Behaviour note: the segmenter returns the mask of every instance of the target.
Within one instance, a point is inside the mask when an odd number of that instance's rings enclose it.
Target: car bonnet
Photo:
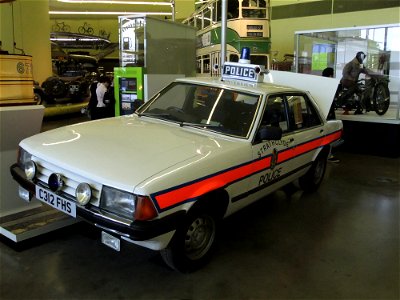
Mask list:
[[[56,166],[69,173],[74,173],[99,183],[109,185],[120,189],[132,191],[135,186],[144,180],[164,170],[191,158],[202,154],[201,149],[216,147],[211,138],[201,134],[185,130],[174,124],[167,124],[161,121],[153,121],[147,118],[134,116],[105,119],[72,125],[45,132],[23,140],[20,145],[26,150],[40,159]]]

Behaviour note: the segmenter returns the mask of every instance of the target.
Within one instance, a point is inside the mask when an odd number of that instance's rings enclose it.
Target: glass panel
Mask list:
[[[239,60],[239,56],[236,54],[230,54],[229,57],[229,61],[232,62],[238,62]]]
[[[379,28],[375,29],[368,29],[368,55],[366,67],[371,70],[377,72],[384,67],[382,62],[386,59],[386,53],[384,53],[386,34],[386,28]]]
[[[210,9],[206,9],[204,12],[203,20],[204,28],[205,28],[211,25],[211,11]]]
[[[400,38],[400,27],[390,27],[388,28],[387,39],[387,49],[385,50],[394,51],[400,51],[400,41],[399,36]]]
[[[390,107],[395,106],[400,113],[399,95],[400,79],[400,26],[390,26],[392,27],[364,28],[347,28],[334,31],[318,31],[299,34],[296,34],[295,45],[296,45],[295,60],[296,71],[300,73],[311,73],[317,75],[322,75],[321,69],[326,66],[334,69],[334,77],[338,78],[342,78],[343,69],[346,64],[355,58],[357,52],[361,51],[367,54],[367,58],[363,61],[363,66],[375,73],[384,74],[389,81],[388,85],[390,92]],[[393,118],[393,111],[389,107],[389,111],[384,115],[388,118]],[[399,120],[400,114],[396,112],[395,118]]]
[[[123,67],[128,66],[132,66],[141,67],[145,66],[144,53],[144,43],[145,23],[146,23],[144,18],[126,18],[122,17],[119,19],[120,31],[120,65]]]
[[[210,55],[204,55],[203,58],[203,73],[209,73],[210,71]]]
[[[266,18],[266,10],[264,9],[242,9],[242,14],[243,18]]]
[[[255,64],[263,66],[267,66],[268,64],[268,56],[264,55],[251,55],[250,58],[251,64]]]
[[[217,12],[218,10],[217,6],[217,2],[214,2],[212,5],[212,19],[214,23],[218,21],[217,18]]]
[[[264,0],[259,0],[259,7],[261,8],[265,8],[266,6],[266,1]]]
[[[216,6],[217,4],[217,8],[216,15],[217,22],[220,22],[222,17],[221,16],[221,0],[218,0]]]
[[[195,18],[195,25],[198,30],[201,30],[202,28],[202,14],[198,14],[200,15],[196,15]]]
[[[196,65],[196,73],[201,73],[201,71],[202,61],[200,55],[198,58],[197,56]]]
[[[229,2],[228,0],[227,17],[228,19],[232,19],[240,17],[239,16],[239,1],[237,0],[230,0]]]
[[[385,58],[382,62],[382,68],[385,74],[390,76],[389,88],[392,94],[390,101],[393,103],[397,102],[397,107],[399,113],[400,111],[400,104],[399,100],[400,86],[400,33],[400,27],[387,27],[386,53]],[[399,114],[397,117],[400,118]]]

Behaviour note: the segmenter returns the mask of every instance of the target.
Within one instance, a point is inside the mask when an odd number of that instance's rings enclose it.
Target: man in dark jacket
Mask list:
[[[342,75],[341,84],[346,88],[352,88],[355,86],[358,79],[360,73],[367,73],[365,69],[362,64],[366,56],[364,52],[357,52],[356,57],[354,57],[351,61],[346,64],[342,72],[343,77]]]
[[[357,52],[356,56],[349,62],[345,66],[342,72],[342,78],[340,82],[342,87],[347,89],[341,96],[340,102],[344,102],[354,94],[356,93],[358,88],[357,83],[360,73],[367,74],[367,70],[362,65],[364,60],[366,56],[364,52]],[[354,114],[362,114],[360,102]]]

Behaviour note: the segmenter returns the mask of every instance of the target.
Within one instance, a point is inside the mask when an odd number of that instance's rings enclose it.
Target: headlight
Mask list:
[[[23,170],[25,168],[25,164],[29,161],[31,161],[31,159],[32,155],[23,149],[24,148],[19,147],[18,156],[18,163]]]
[[[36,172],[37,168],[35,162],[31,160],[29,160],[24,164],[24,168],[25,174],[28,180],[32,180],[36,176]]]
[[[89,184],[85,183],[80,183],[77,188],[75,192],[76,198],[78,204],[83,206],[87,204],[90,200],[92,195],[92,192],[90,187]]]
[[[133,219],[135,208],[135,196],[131,193],[130,193],[112,188],[111,187],[103,186],[100,203],[100,207],[103,209],[131,220]]]

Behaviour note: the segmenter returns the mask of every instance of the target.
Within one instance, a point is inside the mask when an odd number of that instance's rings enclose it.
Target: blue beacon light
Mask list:
[[[250,48],[248,47],[243,47],[241,51],[241,55],[240,58],[239,63],[250,64]]]

